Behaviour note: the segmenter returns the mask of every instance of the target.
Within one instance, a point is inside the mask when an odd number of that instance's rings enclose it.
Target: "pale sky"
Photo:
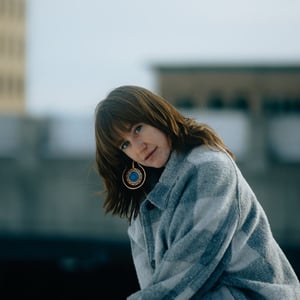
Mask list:
[[[113,88],[125,84],[140,85],[156,91],[156,81],[151,65],[159,63],[227,63],[234,62],[245,63],[249,62],[276,63],[300,63],[300,1],[294,0],[230,0],[226,1],[206,0],[153,0],[149,1],[135,0],[27,0],[27,93],[26,97],[28,113],[36,115],[92,115],[96,104]]]

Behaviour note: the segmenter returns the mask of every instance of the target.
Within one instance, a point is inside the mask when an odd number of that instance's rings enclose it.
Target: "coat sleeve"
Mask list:
[[[181,170],[180,178],[168,204],[168,210],[172,212],[170,216],[165,219],[169,226],[165,241],[167,250],[160,261],[156,261],[150,284],[128,297],[128,300],[141,299],[180,299],[185,300],[193,297],[197,292],[197,297],[202,296],[211,288],[216,285],[226,264],[226,260],[230,259],[230,244],[239,220],[239,211],[237,197],[236,173],[231,161],[227,160],[208,161],[200,166],[195,165],[187,171]],[[178,197],[179,201],[171,202]]]

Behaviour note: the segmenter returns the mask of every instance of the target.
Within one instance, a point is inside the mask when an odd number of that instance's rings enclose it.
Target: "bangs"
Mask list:
[[[130,123],[119,120],[115,120],[112,124],[110,128],[108,133],[111,139],[113,146],[119,148],[123,140],[123,137],[122,137],[124,133],[129,132],[134,124],[130,124]]]
[[[127,132],[129,132],[134,125],[143,121],[139,118],[137,114],[131,114],[133,113],[125,114],[118,114],[118,115],[106,112],[98,115],[98,124],[101,129],[97,131],[100,133],[102,141],[107,141],[104,143],[113,147],[119,148],[123,140],[122,136]]]

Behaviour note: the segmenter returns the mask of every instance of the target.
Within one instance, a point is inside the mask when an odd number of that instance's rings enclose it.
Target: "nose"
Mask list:
[[[139,152],[140,151],[144,149],[145,148],[145,144],[143,140],[139,138],[135,139],[134,138],[133,144],[136,148]]]

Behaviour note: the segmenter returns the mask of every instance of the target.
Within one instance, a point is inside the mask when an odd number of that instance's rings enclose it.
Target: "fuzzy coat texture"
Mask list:
[[[173,152],[158,182],[141,205],[139,215],[128,228],[133,258],[141,290],[129,296],[127,300],[143,299],[148,300],[183,300],[194,299],[233,300],[251,299],[290,300],[300,299],[300,288],[298,279],[289,262],[274,238],[265,212],[234,161],[224,152],[211,150],[204,146],[199,146],[186,155]]]

